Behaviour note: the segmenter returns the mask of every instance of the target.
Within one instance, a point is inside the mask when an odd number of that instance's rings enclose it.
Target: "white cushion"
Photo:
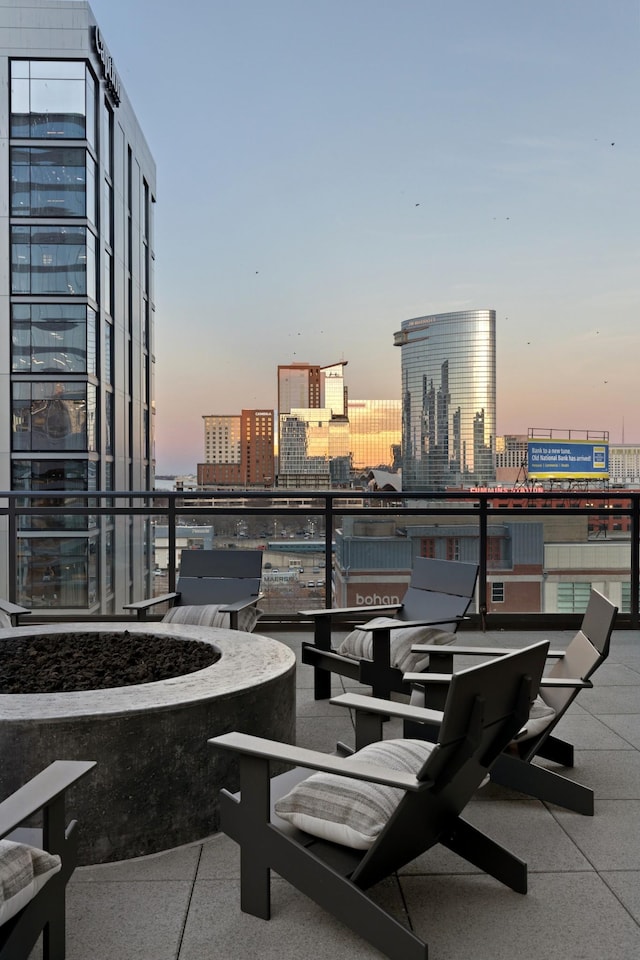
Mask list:
[[[428,626],[392,629],[390,649],[391,657],[391,666],[398,668],[403,672],[421,672],[429,665],[429,656],[422,653],[413,653],[411,649],[414,644],[422,643],[429,644],[449,644],[455,640],[455,633]],[[338,648],[338,653],[356,659],[373,659],[373,641],[371,632],[356,628],[344,639]],[[396,618],[378,617],[369,621],[369,625],[380,625],[388,623],[397,626],[400,621]]]
[[[526,724],[519,732],[515,739],[519,742],[525,740],[538,736],[551,722],[556,714],[556,710],[545,702],[539,694],[532,703],[529,718]]]
[[[230,614],[226,612],[221,612],[220,608],[226,604],[211,605],[180,605],[170,608],[163,618],[163,622],[223,628],[230,629]],[[260,614],[254,604],[238,611],[238,630],[249,632],[253,630]]]
[[[33,847],[6,840],[0,840],[0,925],[19,912],[39,891],[50,878],[61,869],[61,857]]]
[[[10,628],[12,627],[12,623],[10,618],[4,611],[0,610],[0,629]]]
[[[320,772],[312,775],[299,783],[287,794],[276,802],[275,809],[278,816],[300,829],[317,837],[358,849],[368,849],[374,842],[406,792],[401,789],[339,775]],[[417,774],[433,750],[434,744],[422,740],[400,739],[377,742],[365,747],[344,760],[345,767],[360,761],[364,761],[391,769]]]

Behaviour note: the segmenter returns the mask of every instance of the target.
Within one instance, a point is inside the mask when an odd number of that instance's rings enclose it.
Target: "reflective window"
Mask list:
[[[95,417],[96,391],[93,385],[81,382],[65,381],[49,382],[17,382],[12,385],[12,450],[50,451],[95,450]]]
[[[86,295],[94,299],[96,294],[95,259],[95,237],[84,227],[38,226],[28,227],[12,227],[11,234],[12,256],[12,292],[16,294],[33,294]]]
[[[17,601],[30,607],[85,608],[93,605],[97,598],[97,541],[95,537],[53,537],[31,538],[21,537],[18,541],[16,555],[18,570],[18,590]]]
[[[17,147],[11,149],[11,216],[58,217],[76,216],[83,217],[87,214],[86,192],[88,152],[78,148]]]
[[[12,371],[19,373],[95,373],[95,312],[85,305],[65,304],[13,304],[11,309],[12,317]]]
[[[112,340],[113,332],[112,325],[107,322],[104,329],[104,355],[103,376],[106,384],[112,384]]]
[[[37,491],[80,490],[95,489],[96,466],[82,460],[63,459],[65,460],[17,460],[12,463],[12,486],[14,490]],[[90,518],[85,516],[63,515],[47,515],[43,514],[19,517],[19,528],[39,530],[48,529],[69,530],[87,529]],[[44,497],[26,499],[17,501],[20,506],[43,507],[58,507],[62,505],[86,506],[86,500],[70,497],[63,500]]]
[[[102,133],[101,154],[105,170],[109,176],[113,176],[113,113],[106,101],[103,106],[103,118]]]
[[[95,138],[95,83],[84,61],[13,61],[11,67],[11,136],[47,139],[60,138],[86,138],[94,145]]]
[[[102,298],[104,310],[108,316],[112,316],[112,259],[110,255],[105,252],[104,257],[104,283],[102,293]]]

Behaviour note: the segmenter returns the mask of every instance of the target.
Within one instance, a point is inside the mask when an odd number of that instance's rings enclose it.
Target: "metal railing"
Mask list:
[[[629,599],[628,610],[621,610],[619,626],[639,627],[640,539],[640,491],[618,490],[569,490],[531,491],[524,488],[516,491],[452,491],[432,493],[281,490],[237,491],[0,491],[0,524],[6,528],[6,558],[0,555],[0,569],[5,562],[7,600],[19,601],[17,545],[27,537],[37,538],[42,535],[34,528],[35,518],[48,518],[46,537],[64,538],[76,522],[88,531],[105,531],[121,517],[141,517],[166,526],[166,589],[174,591],[180,548],[178,530],[185,519],[197,524],[204,520],[214,528],[216,544],[239,545],[239,538],[250,541],[265,539],[266,528],[282,531],[290,526],[323,543],[323,567],[317,578],[324,580],[324,605],[331,606],[335,535],[349,517],[356,521],[392,518],[398,535],[408,536],[421,525],[468,522],[474,529],[476,558],[451,556],[447,559],[474,559],[480,564],[475,622],[531,626],[532,613],[504,615],[491,612],[488,591],[489,578],[498,569],[488,547],[494,525],[529,518],[553,518],[560,527],[567,516],[584,518],[584,544],[605,539],[618,545],[629,559],[623,574]],[[580,619],[569,615],[552,617],[543,611],[534,615],[540,628],[550,619],[556,625],[563,619],[569,625]],[[148,545],[148,585],[152,589],[153,549]]]

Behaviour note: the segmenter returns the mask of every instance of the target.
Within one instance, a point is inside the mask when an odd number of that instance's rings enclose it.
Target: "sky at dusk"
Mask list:
[[[400,352],[392,338],[404,319],[461,308],[497,310],[497,433],[526,433],[529,427],[609,430],[611,442],[640,442],[639,312],[640,136],[640,6],[636,0],[236,0],[90,0],[92,8],[156,162],[156,472],[192,474],[204,455],[202,415],[276,406],[276,364],[300,361],[327,365],[346,358],[346,380],[352,399],[400,398]]]

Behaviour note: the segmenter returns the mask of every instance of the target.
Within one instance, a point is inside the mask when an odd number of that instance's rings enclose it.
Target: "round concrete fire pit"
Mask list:
[[[79,862],[84,864],[120,860],[152,853],[207,836],[218,830],[218,794],[221,786],[236,788],[237,776],[234,759],[207,746],[207,739],[232,729],[291,743],[295,738],[295,656],[286,645],[264,636],[227,630],[173,624],[129,623],[85,623],[25,627],[0,631],[0,642],[21,636],[126,632],[204,641],[218,648],[221,659],[207,668],[166,680],[114,688],[61,693],[0,695],[0,796],[5,797],[54,759],[96,759],[96,769],[69,794],[68,813],[79,820]]]

